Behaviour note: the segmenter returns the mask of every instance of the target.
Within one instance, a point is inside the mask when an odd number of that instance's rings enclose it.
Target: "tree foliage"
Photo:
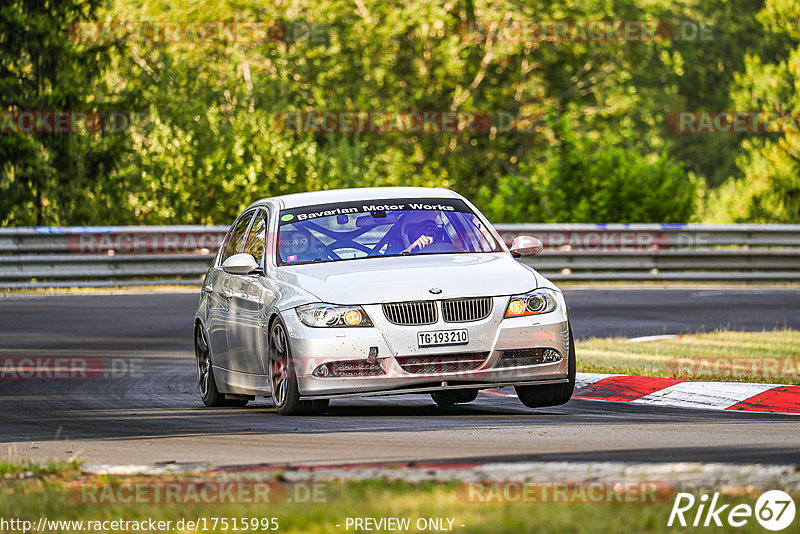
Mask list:
[[[733,102],[737,106],[774,114],[788,114],[794,118],[794,122],[780,122],[790,131],[778,132],[745,139],[742,143],[742,152],[736,160],[744,176],[733,177],[712,193],[706,216],[709,220],[725,222],[800,223],[800,114],[800,6],[795,2],[784,0],[768,0],[758,17],[766,30],[772,31],[790,45],[785,54],[779,54],[774,62],[766,62],[758,55],[745,56],[745,71],[737,75],[731,91]]]
[[[69,29],[73,23],[94,18],[100,6],[99,0],[13,0],[3,2],[0,8],[0,112],[49,111],[75,111],[96,113],[101,107],[120,104],[102,81],[112,45],[80,46],[68,39]],[[86,220],[97,220],[105,210],[97,210],[98,202],[102,204],[106,200],[96,194],[110,178],[117,163],[124,154],[125,136],[96,132],[84,135],[41,133],[0,133],[0,224],[68,224]]]
[[[226,223],[249,202],[261,197],[299,191],[377,185],[449,186],[473,199],[495,219],[504,221],[599,222],[689,221],[704,217],[726,220],[794,220],[794,139],[674,134],[666,125],[671,111],[796,104],[797,24],[791,0],[719,0],[691,1],[459,0],[437,3],[400,0],[290,0],[278,3],[223,0],[12,0],[0,8],[0,111],[35,109],[82,109],[121,112],[128,119],[126,128],[86,135],[0,134],[0,224]],[[330,133],[285,131],[280,114],[313,111],[473,111],[492,117],[492,127],[484,131],[449,133]],[[169,42],[130,39],[122,43],[86,43],[68,39],[67,31],[73,22],[90,21],[244,21],[268,23],[278,32],[261,44],[223,39]],[[676,30],[667,37],[639,42],[554,42],[468,33],[470,23],[552,21],[644,20]],[[711,28],[706,41],[681,33],[685,26]],[[748,190],[737,212],[731,199]]]
[[[553,149],[541,164],[522,166],[524,175],[508,176],[501,180],[499,190],[493,194],[489,188],[483,188],[477,197],[491,219],[504,222],[594,222],[598,223],[619,222],[681,222],[689,219],[694,212],[697,193],[695,183],[687,178],[682,169],[664,153],[655,155],[644,155],[634,148],[614,145],[604,140],[597,142],[579,139],[562,123],[553,128],[560,134],[552,143]]]

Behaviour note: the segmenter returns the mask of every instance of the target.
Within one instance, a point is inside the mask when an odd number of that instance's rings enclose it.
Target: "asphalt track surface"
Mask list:
[[[195,293],[136,293],[126,294],[0,297],[0,357],[79,357],[139,363],[137,374],[121,372],[117,377],[78,380],[0,379],[0,455],[5,457],[60,458],[79,456],[89,464],[162,465],[178,464],[221,465],[303,463],[310,464],[411,461],[703,461],[749,463],[800,463],[800,416],[691,410],[574,399],[562,407],[532,410],[523,407],[516,398],[483,393],[473,404],[451,409],[437,408],[427,395],[335,400],[324,417],[279,417],[269,399],[258,399],[245,408],[203,408],[196,390],[191,334],[192,317],[199,296]],[[617,335],[636,336],[706,331],[724,327],[741,330],[758,330],[785,327],[800,328],[800,289],[613,289],[567,289],[571,320],[576,337]]]

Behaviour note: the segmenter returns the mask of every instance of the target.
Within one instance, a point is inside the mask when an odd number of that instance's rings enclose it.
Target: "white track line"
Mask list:
[[[636,337],[627,339],[627,342],[634,343],[640,343],[645,342],[665,340],[674,339],[680,337],[679,335],[671,335],[655,335]]]
[[[753,396],[775,388],[775,385],[769,384],[736,383],[716,382],[683,382],[672,385],[631,402],[637,404],[662,405],[666,406],[714,409],[725,409]]]

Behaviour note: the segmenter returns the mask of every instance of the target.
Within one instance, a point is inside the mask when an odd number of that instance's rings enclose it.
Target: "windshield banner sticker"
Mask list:
[[[282,211],[280,219],[282,225],[325,217],[352,214],[372,214],[379,217],[384,215],[388,212],[411,211],[442,211],[471,213],[466,204],[459,199],[440,199],[403,199],[397,200],[349,202],[323,205],[310,206]]]

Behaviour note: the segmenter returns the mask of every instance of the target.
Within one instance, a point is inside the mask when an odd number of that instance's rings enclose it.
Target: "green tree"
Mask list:
[[[109,46],[81,46],[67,38],[72,23],[93,18],[100,4],[100,0],[10,0],[0,6],[0,112],[12,113],[29,111],[102,112],[117,103],[111,99],[102,79],[103,69],[108,59]],[[107,201],[101,195],[97,198],[98,181],[109,177],[122,151],[123,136],[95,132],[86,134],[8,133],[0,135],[0,225],[71,224],[92,220],[98,202]]]
[[[553,127],[559,133],[552,141],[553,150],[541,164],[523,167],[527,174],[506,177],[503,181],[499,193],[492,198],[483,190],[478,198],[485,203],[490,219],[505,222],[517,222],[522,221],[555,223],[576,222],[684,222],[690,220],[694,212],[697,193],[696,182],[685,174],[681,167],[665,153],[657,155],[644,155],[632,146],[617,146],[606,141],[594,142],[578,139],[562,120]]]
[[[768,0],[758,17],[766,32],[773,32],[794,46],[775,62],[765,62],[759,55],[748,55],[745,59],[745,70],[736,76],[735,85],[731,88],[732,99],[738,109],[758,111],[773,115],[790,114],[794,121],[782,123],[789,131],[751,136],[742,141],[743,152],[736,161],[744,175],[740,178],[732,178],[712,193],[705,211],[705,219],[716,222],[800,223],[800,141],[798,133],[800,99],[800,5],[789,0]]]
[[[731,105],[729,85],[746,52],[769,55],[788,50],[786,36],[776,30],[759,34],[752,16],[762,0],[711,0],[707,2],[624,0],[612,2],[571,0],[412,2],[405,0],[290,0],[278,3],[199,0],[113,0],[98,9],[99,0],[12,2],[4,11],[1,57],[4,109],[115,108],[129,113],[133,122],[122,134],[84,136],[6,136],[0,143],[2,225],[39,222],[88,223],[227,223],[244,205],[262,196],[326,188],[383,185],[440,185],[456,189],[495,213],[503,213],[503,202],[525,197],[529,209],[514,204],[514,220],[567,220],[571,217],[631,220],[688,220],[694,217],[694,191],[707,179],[712,186],[737,173],[738,137],[673,135],[665,126],[670,111],[688,109],[725,109]],[[515,119],[507,129],[494,122],[486,132],[429,134],[336,134],[287,132],[280,129],[280,113],[311,110],[422,111],[476,111]],[[519,39],[520,34],[465,35],[465,23],[494,21],[502,27],[526,21],[599,20],[700,20],[714,29],[711,41],[659,39],[653,42],[555,42]],[[227,41],[161,42],[131,40],[124,45],[71,43],[64,32],[71,22],[96,19],[107,21],[249,21],[283,23],[286,37],[257,44]],[[642,185],[677,188],[677,201],[645,201],[623,209],[613,203],[626,201]],[[565,206],[562,198],[587,198],[585,207]],[[47,67],[27,68],[33,56],[46,59]],[[54,95],[70,94],[67,104]],[[58,75],[48,66],[58,61]]]

